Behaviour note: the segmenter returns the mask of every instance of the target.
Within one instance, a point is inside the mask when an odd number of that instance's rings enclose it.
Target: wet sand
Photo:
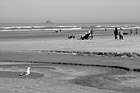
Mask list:
[[[125,92],[130,93],[140,93],[139,87],[140,87],[139,83],[140,75],[138,71],[132,71],[132,69],[138,68],[138,70],[140,66],[139,61],[140,60],[139,56],[115,56],[117,57],[111,56],[99,55],[93,54],[95,55],[91,55],[83,54],[86,52],[110,52],[121,53],[125,52],[130,53],[138,53],[139,55],[140,50],[139,39],[139,35],[125,36],[123,41],[115,41],[113,35],[99,35],[94,36],[93,40],[87,40],[67,39],[67,35],[73,33],[54,33],[50,32],[49,37],[45,37],[49,34],[45,34],[43,31],[37,34],[37,32],[30,33],[24,32],[24,34],[16,32],[12,33],[13,32],[7,32],[2,35],[0,42],[0,84],[1,82],[0,88],[0,92],[5,93],[17,92],[24,93],[30,92],[41,93],[83,93],[92,93],[94,90],[94,93],[121,93]],[[31,74],[28,79],[24,79],[24,77],[20,78],[18,74],[25,70],[27,66],[31,66]],[[83,53],[79,55],[75,54],[75,52],[71,53],[67,53],[66,51],[78,51]],[[117,66],[126,67],[131,69],[131,71],[127,70],[114,67]],[[84,32],[77,33],[77,37]],[[53,51],[64,51],[62,52],[57,52],[53,53]]]
[[[1,82],[0,88],[1,88],[0,92],[5,93],[13,92],[17,92],[24,93],[29,92],[46,93],[44,92],[51,93],[72,93],[70,92],[77,93],[77,92],[84,93],[91,93],[93,90],[94,92],[95,93],[138,93],[140,92],[139,88],[139,84],[140,74],[132,71],[128,71],[120,69],[103,67],[93,66],[92,67],[86,66],[70,65],[66,65],[46,64],[37,64],[31,63],[33,64],[26,64],[22,65],[14,65],[16,64],[10,65],[1,65],[0,72],[0,84]],[[25,79],[25,77],[19,77],[19,74],[25,70],[27,66],[31,66],[31,73],[28,77],[28,79]]]

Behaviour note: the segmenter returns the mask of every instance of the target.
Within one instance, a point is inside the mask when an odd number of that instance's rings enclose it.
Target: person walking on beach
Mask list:
[[[119,35],[119,39],[122,40],[123,40],[123,30],[124,29],[120,28]]]
[[[118,40],[118,31],[117,26],[114,31],[115,40]]]

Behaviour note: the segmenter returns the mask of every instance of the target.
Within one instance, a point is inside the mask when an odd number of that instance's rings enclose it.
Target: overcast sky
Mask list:
[[[22,23],[22,22],[27,23],[27,22],[32,23],[42,23],[46,21],[48,19],[54,22],[59,23],[88,23],[107,22],[140,22],[140,11],[139,13],[140,5],[140,0],[0,0],[0,23],[9,23],[13,22]]]

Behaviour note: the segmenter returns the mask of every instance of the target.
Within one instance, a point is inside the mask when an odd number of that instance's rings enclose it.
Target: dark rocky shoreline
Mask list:
[[[30,50],[32,51],[28,50],[30,51],[26,50],[28,51],[24,50],[20,50],[22,51],[14,51],[17,52],[32,52],[47,53],[53,53],[64,54],[68,54],[76,56],[94,56],[92,57],[96,56],[100,56],[109,57],[107,56],[112,57],[127,57],[131,59],[129,60],[133,60],[133,58],[140,57],[140,53],[132,52],[133,53],[127,52],[120,53],[116,52],[88,52],[72,51],[61,51],[49,50],[51,51],[45,50]],[[49,64],[64,65],[70,65],[85,66],[93,66],[102,67],[113,68],[122,69],[128,71],[140,72],[140,68],[131,68],[123,66],[107,65],[90,64],[82,63],[74,63],[68,62],[70,63],[64,62],[50,62],[46,61],[48,62],[44,61],[30,61],[14,60],[0,60],[0,62],[13,62],[28,63],[40,63]]]
[[[95,55],[105,56],[118,57],[140,57],[140,53],[132,52],[90,52],[82,51],[84,52],[78,51],[61,51],[49,50],[51,51],[44,50],[39,51],[42,53],[48,52],[46,53],[50,52],[48,53],[62,53],[75,55],[84,56],[97,56]]]
[[[57,62],[48,62],[34,61],[24,61],[10,60],[0,60],[0,62],[15,62],[20,63],[18,62],[27,63],[34,63],[43,64],[41,63],[45,64],[49,64],[60,65],[68,65],[81,66],[89,66],[93,67],[91,66],[96,67],[101,67],[110,68],[114,68],[123,70],[128,71],[140,72],[140,69],[138,68],[134,68],[132,69],[127,67],[121,66],[116,66],[108,65],[104,65],[90,64],[85,64],[75,63],[71,63]]]

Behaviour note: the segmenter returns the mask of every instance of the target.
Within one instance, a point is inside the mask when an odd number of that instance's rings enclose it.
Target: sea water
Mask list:
[[[76,30],[86,29],[90,29],[92,28],[97,30],[110,29],[114,29],[116,27],[124,29],[140,29],[140,23],[47,23],[49,24],[45,23],[0,23],[0,31],[41,31],[39,30],[43,31],[42,30],[46,31],[51,30]]]

